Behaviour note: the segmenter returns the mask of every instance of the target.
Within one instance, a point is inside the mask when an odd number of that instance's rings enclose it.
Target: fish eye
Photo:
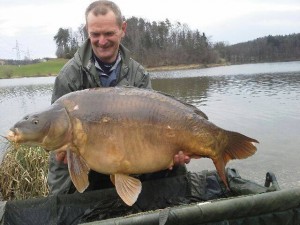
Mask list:
[[[33,122],[36,126],[39,122],[39,120],[33,120]]]

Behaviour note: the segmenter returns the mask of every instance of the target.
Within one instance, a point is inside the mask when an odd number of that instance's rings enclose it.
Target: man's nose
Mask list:
[[[101,47],[102,46],[106,45],[107,41],[107,39],[104,35],[100,35],[98,39],[98,43]]]

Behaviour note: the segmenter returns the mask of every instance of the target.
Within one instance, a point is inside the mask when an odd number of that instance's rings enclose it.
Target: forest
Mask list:
[[[221,57],[232,64],[257,63],[258,62],[270,62],[289,61],[293,61],[300,60],[300,33],[296,34],[284,35],[262,37],[248,42],[240,43],[233,45],[227,45],[223,42],[216,43],[214,46],[214,50],[218,52],[220,57]]]
[[[132,57],[144,65],[149,67],[156,66],[194,64],[208,64],[226,62],[232,64],[285,61],[300,60],[300,33],[281,36],[272,36],[262,37],[246,42],[230,45],[223,41],[212,43],[209,36],[206,36],[205,32],[197,30],[190,29],[188,25],[178,22],[172,23],[167,19],[163,21],[148,21],[142,18],[131,17],[126,20],[128,24],[126,34],[122,42],[132,53]],[[73,31],[67,28],[60,28],[54,38],[57,48],[56,54],[58,58],[71,58],[87,36],[84,25],[80,25],[77,31]]]
[[[198,30],[191,30],[188,25],[177,22],[173,24],[167,19],[164,21],[155,22],[150,22],[142,18],[132,17],[126,20],[127,26],[126,35],[123,39],[122,43],[131,51],[132,57],[146,66],[162,66],[166,65],[214,63],[219,59],[218,54],[214,51],[212,43],[210,43],[206,35]],[[56,53],[57,57],[69,58],[73,56],[75,52],[87,35],[84,27],[82,24],[75,33],[69,29],[60,28],[58,32],[54,37],[57,47]]]

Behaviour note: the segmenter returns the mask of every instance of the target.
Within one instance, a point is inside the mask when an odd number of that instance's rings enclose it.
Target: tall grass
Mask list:
[[[0,190],[3,200],[19,200],[32,198],[37,197],[48,196],[49,190],[47,183],[48,161],[49,154],[40,147],[15,146],[11,146],[6,154],[0,167]]]

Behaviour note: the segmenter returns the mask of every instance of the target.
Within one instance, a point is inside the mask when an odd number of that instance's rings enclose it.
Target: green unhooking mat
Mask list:
[[[215,171],[204,171],[196,173],[187,173],[186,175],[143,182],[143,189],[136,203],[131,207],[124,204],[117,194],[114,188],[78,194],[51,196],[43,198],[19,201],[9,201],[0,205],[0,211],[2,211],[2,224],[17,225],[42,225],[54,224],[60,225],[91,224],[156,224],[160,225],[171,224],[198,224],[217,224],[221,225],[230,224],[300,224],[300,189],[280,190],[275,177],[271,172],[267,174],[265,185],[260,185],[240,177],[236,170],[227,168],[227,178],[231,192],[227,191],[224,185]]]

